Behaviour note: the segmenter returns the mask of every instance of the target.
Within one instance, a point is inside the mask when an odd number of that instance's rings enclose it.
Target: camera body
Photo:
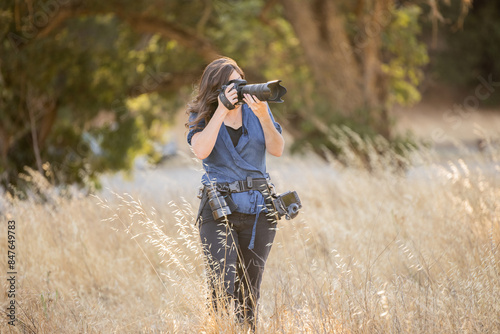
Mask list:
[[[288,220],[295,218],[298,214],[302,206],[300,199],[296,191],[289,191],[279,195],[275,195],[272,200],[272,204],[279,219],[283,216]]]
[[[225,217],[232,213],[223,195],[218,191],[216,187],[212,187],[207,190],[208,202],[211,208],[214,220],[219,221],[223,221]]]
[[[244,94],[248,94],[252,95],[256,97],[261,101],[265,101],[269,102],[280,103],[285,102],[280,98],[287,93],[286,88],[280,85],[281,80],[276,80],[270,81],[266,83],[254,84],[247,84],[247,81],[238,79],[228,81],[228,84],[222,86],[219,96],[223,104],[230,110],[235,109],[234,105],[229,102],[225,96],[224,90],[231,84],[235,84],[234,85],[233,89],[236,89],[238,97],[238,101],[236,104],[244,104]]]

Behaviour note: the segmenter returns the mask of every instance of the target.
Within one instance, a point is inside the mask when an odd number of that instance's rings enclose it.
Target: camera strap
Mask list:
[[[226,98],[224,91],[225,90],[221,90],[220,94],[219,92],[219,97],[221,101],[226,108],[230,110],[232,110],[236,107]]]
[[[199,223],[204,206],[207,204],[208,200],[208,196],[206,190],[208,188],[204,187],[202,191],[201,198],[201,200],[197,216],[196,215],[195,225],[197,225]]]

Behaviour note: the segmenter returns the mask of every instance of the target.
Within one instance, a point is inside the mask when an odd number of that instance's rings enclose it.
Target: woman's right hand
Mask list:
[[[224,91],[225,96],[228,101],[233,105],[235,105],[238,101],[238,97],[237,90],[232,88],[234,88],[234,83],[229,84]],[[223,108],[227,111],[229,111],[229,109],[221,102],[220,97],[219,95],[218,98],[218,106]]]

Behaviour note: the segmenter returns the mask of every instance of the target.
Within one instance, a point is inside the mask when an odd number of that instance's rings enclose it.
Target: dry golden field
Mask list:
[[[269,160],[269,170],[279,191],[295,189],[300,194],[304,207],[300,215],[292,221],[282,220],[267,264],[262,290],[257,333],[500,333],[500,153],[492,146],[482,153],[468,154],[444,161],[429,153],[414,154],[407,172],[392,171],[390,160],[377,160],[371,172],[356,167],[356,162],[351,156],[350,167],[343,167],[333,161],[326,163],[313,157],[286,157]],[[104,183],[107,188],[95,196],[85,197],[76,193],[72,199],[59,198],[56,190],[32,174],[33,181],[48,198],[46,204],[1,198],[0,260],[2,288],[1,311],[6,313],[8,284],[7,277],[7,220],[16,221],[16,327],[8,325],[6,316],[1,318],[0,333],[241,333],[231,316],[208,314],[206,307],[207,293],[197,231],[193,223],[198,201],[195,195],[200,176],[199,165],[185,155],[161,168],[136,171],[134,181],[125,182],[118,176],[109,176]]]

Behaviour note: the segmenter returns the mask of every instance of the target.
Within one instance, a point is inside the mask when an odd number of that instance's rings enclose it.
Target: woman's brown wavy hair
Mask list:
[[[211,62],[205,69],[195,90],[195,96],[191,102],[187,106],[187,115],[194,113],[198,115],[191,121],[186,123],[186,127],[189,127],[193,125],[196,127],[200,120],[204,119],[206,125],[213,115],[218,105],[218,95],[222,85],[227,83],[232,72],[235,71],[244,79],[244,73],[233,59],[226,57],[222,57]]]

